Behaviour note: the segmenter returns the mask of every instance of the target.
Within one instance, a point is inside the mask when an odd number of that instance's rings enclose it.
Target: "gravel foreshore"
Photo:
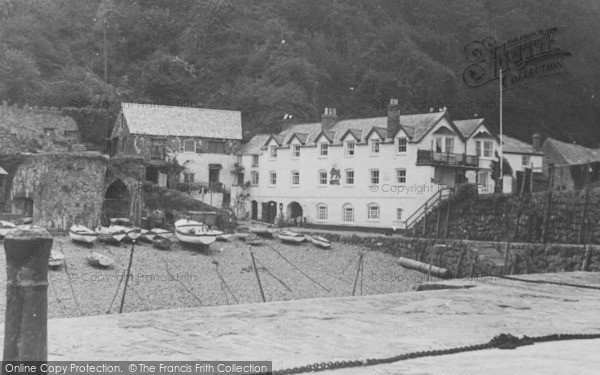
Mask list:
[[[170,250],[162,251],[144,243],[136,243],[123,311],[129,312],[192,307],[263,302],[252,264],[249,246],[242,241],[233,238],[226,242],[215,242],[206,250],[175,242]],[[297,245],[282,244],[278,239],[270,238],[259,246],[250,247],[255,257],[266,301],[352,296],[359,258],[362,248],[334,242],[330,249],[322,249],[305,242]],[[96,243],[89,248],[71,241],[69,237],[54,237],[53,248],[64,253],[67,265],[49,271],[48,312],[50,318],[96,315],[119,312],[132,244],[114,246]],[[404,292],[426,279],[426,275],[399,267],[394,256],[375,251],[365,251],[362,277],[358,277],[355,294],[360,295]],[[99,251],[115,257],[115,266],[107,269],[92,268],[85,259],[89,251]],[[6,300],[6,257],[0,256],[0,314],[4,315]]]

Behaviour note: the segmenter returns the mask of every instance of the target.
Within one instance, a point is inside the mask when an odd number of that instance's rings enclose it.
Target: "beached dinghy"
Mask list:
[[[155,237],[153,241],[152,242],[154,247],[160,250],[168,250],[172,247],[173,243],[170,239],[159,237]]]
[[[74,225],[70,227],[69,234],[72,240],[76,242],[79,242],[87,244],[92,244],[97,238],[97,233],[94,231],[81,225]]]
[[[245,240],[248,245],[255,246],[260,245],[263,243],[263,239],[262,239],[258,236],[255,234],[251,234],[245,238]]]
[[[227,241],[235,234],[231,233],[222,233],[221,235],[217,236],[217,240],[220,241]]]
[[[119,242],[120,241],[115,238],[115,234],[118,234],[118,231],[116,229],[109,227],[98,226],[95,230],[97,234],[98,240],[101,242],[114,244]]]
[[[242,240],[246,240],[247,237],[254,235],[252,232],[251,232],[246,228],[237,228],[234,233],[237,238]]]
[[[104,267],[104,268],[112,266],[114,264],[114,260],[113,258],[101,253],[97,252],[90,252],[86,258],[89,265],[96,267]]]
[[[249,231],[257,235],[262,236],[272,236],[275,232],[276,234],[277,230],[278,229],[271,225],[262,224],[256,223],[254,223],[249,226]]]
[[[176,229],[175,234],[178,240],[185,243],[196,244],[209,245],[214,242],[219,235],[224,233],[220,231],[210,230],[207,225],[187,219],[181,219],[174,223]]]
[[[16,225],[10,222],[6,221],[0,221],[0,239],[5,237],[9,230],[16,228]]]
[[[123,241],[127,236],[127,234],[131,229],[131,227],[124,226],[120,225],[116,225],[110,224],[109,229],[113,231],[113,239],[119,242]]]
[[[56,268],[61,266],[62,265],[65,258],[64,254],[59,252],[55,250],[51,250],[51,252],[49,260],[49,267],[52,268]]]
[[[139,239],[142,233],[142,229],[138,227],[130,227],[126,234],[126,237],[123,239],[129,242]]]
[[[328,240],[320,236],[313,236],[305,235],[306,239],[315,245],[324,248],[330,248],[332,243]]]
[[[155,229],[151,229],[150,232],[151,233],[155,235],[155,237],[160,237],[164,239],[168,239],[171,237],[172,233],[172,232],[169,231],[161,228],[153,228]]]
[[[301,242],[305,240],[305,235],[287,230],[282,229],[277,232],[277,234],[278,238],[283,242],[297,243]]]

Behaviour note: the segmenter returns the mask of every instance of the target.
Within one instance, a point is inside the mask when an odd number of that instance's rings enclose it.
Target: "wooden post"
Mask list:
[[[544,214],[544,218],[542,232],[542,236],[541,241],[542,243],[546,243],[548,230],[550,211],[551,211],[552,191],[550,189],[547,194],[545,208]]]
[[[589,188],[586,184],[585,190],[584,203],[581,215],[579,232],[578,237],[578,243],[583,243],[584,236],[584,232],[588,225],[587,224],[587,213],[588,209],[587,209],[589,197]]]
[[[449,234],[449,225],[450,207],[450,201],[448,198],[447,202],[446,219],[446,223],[445,238],[448,238]]]
[[[508,271],[510,252],[510,242],[507,241],[505,247],[505,260],[504,269],[504,273],[505,275]]]
[[[439,205],[440,207],[441,201],[441,194],[440,197],[440,203],[438,203],[437,210],[437,216],[436,233],[436,238],[439,238],[440,225],[441,219],[441,211]]]
[[[119,310],[119,314],[121,314],[123,310],[126,296],[126,293],[130,276],[132,265],[134,253],[134,248],[136,240],[134,239],[132,243],[132,247],[131,249],[129,262],[126,274],[126,278],[120,306]]]
[[[356,276],[354,282],[352,294],[354,297],[355,293],[358,279],[358,277],[362,269],[363,254],[361,253],[360,257],[359,258]]]
[[[589,244],[586,244],[585,246],[585,250],[583,262],[581,267],[581,271],[589,271],[590,267],[592,253],[591,255],[591,248]]]
[[[424,210],[423,230],[423,236],[427,235],[426,234],[427,228],[427,223],[428,209],[428,205],[426,201],[424,208],[425,212]]]
[[[466,253],[466,249],[464,249],[461,253],[458,259],[456,266],[455,275],[453,276],[457,277],[460,277],[460,266],[464,257],[465,253]]]
[[[519,231],[520,221],[521,215],[522,217],[522,212],[524,203],[524,199],[521,195],[520,199],[519,208],[517,214],[517,218],[514,231],[511,239],[510,240],[515,242]]]
[[[260,279],[255,261],[255,259],[252,250],[250,250],[250,253],[252,261],[255,274],[259,287],[261,295],[263,302],[266,302],[266,300],[263,289]]]
[[[3,361],[47,361],[47,353],[48,263],[53,241],[52,236],[43,228],[32,226],[21,226],[7,234],[4,243],[6,258],[7,280],[6,293],[7,299],[5,317],[4,348]],[[2,374],[7,373],[3,367]]]

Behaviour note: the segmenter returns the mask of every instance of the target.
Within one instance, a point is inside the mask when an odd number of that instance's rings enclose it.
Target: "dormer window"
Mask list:
[[[345,152],[346,156],[354,156],[355,152],[355,141],[353,140],[349,141],[346,141],[345,144]]]
[[[379,155],[380,149],[380,140],[378,139],[374,139],[372,140],[371,141],[371,155]]]
[[[300,153],[301,149],[300,145],[293,145],[292,148],[292,158],[298,158],[300,157]]]
[[[270,146],[270,157],[273,158],[277,158],[277,146]]]
[[[252,166],[255,167],[259,166],[259,155],[252,155]]]
[[[405,137],[401,137],[397,138],[397,152],[400,153],[406,153],[407,151],[407,138]]]
[[[328,156],[328,143],[320,143],[319,150],[320,148],[320,157],[324,157]]]

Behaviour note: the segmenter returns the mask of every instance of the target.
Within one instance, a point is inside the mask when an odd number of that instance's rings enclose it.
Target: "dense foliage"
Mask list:
[[[0,0],[0,97],[11,102],[62,107],[109,107],[112,111],[118,101],[148,101],[221,108],[241,109],[246,129],[255,132],[276,131],[284,114],[292,114],[296,122],[317,120],[323,107],[336,107],[342,117],[363,117],[385,115],[384,100],[394,97],[411,104],[402,110],[407,113],[428,111],[428,102],[448,101],[472,103],[470,108],[449,108],[455,119],[485,116],[493,129],[498,127],[498,92],[496,84],[474,89],[464,85],[462,74],[467,64],[463,49],[468,42],[491,36],[502,42],[542,28],[558,27],[557,44],[573,54],[566,62],[567,74],[533,82],[527,86],[505,92],[505,132],[527,140],[533,131],[542,130],[554,137],[593,146],[599,141],[600,101],[594,95],[600,88],[600,71],[595,68],[600,59],[599,36],[600,3],[594,0],[459,0],[450,2],[433,0],[127,0]],[[85,138],[101,144],[114,116],[100,115],[81,116],[77,122],[98,127]],[[476,102],[492,104],[484,108]]]

